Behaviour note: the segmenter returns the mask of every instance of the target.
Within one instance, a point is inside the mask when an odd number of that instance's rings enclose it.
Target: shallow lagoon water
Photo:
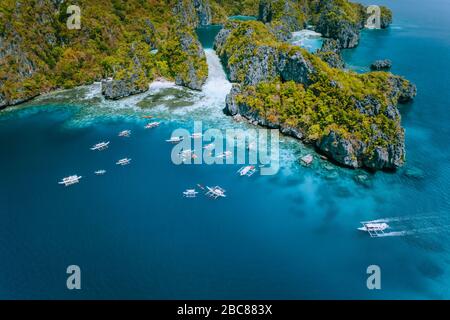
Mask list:
[[[450,153],[447,147],[449,130],[447,106],[450,79],[444,67],[450,55],[450,44],[443,35],[450,29],[444,15],[423,16],[424,6],[440,12],[449,8],[444,1],[435,0],[424,4],[408,1],[388,2],[396,14],[396,24],[389,30],[364,32],[360,47],[345,53],[348,65],[355,70],[364,70],[375,59],[388,58],[394,61],[393,72],[405,75],[418,85],[419,95],[413,104],[401,107],[406,132],[408,164],[396,173],[370,173],[339,168],[315,156],[315,163],[309,168],[299,165],[299,157],[312,151],[292,139],[282,138],[280,171],[277,175],[242,178],[235,174],[240,166],[174,166],[170,158],[171,146],[164,142],[176,127],[192,129],[193,120],[204,120],[204,127],[247,128],[222,114],[223,100],[230,86],[213,51],[206,50],[211,76],[202,92],[192,92],[164,82],[153,84],[150,92],[116,102],[106,102],[99,96],[99,84],[42,97],[24,106],[7,109],[0,113],[0,269],[0,298],[154,298],[235,298],[449,298],[449,222]],[[402,218],[396,224],[403,228],[421,231],[411,236],[372,239],[355,231],[360,221],[388,217]],[[180,192],[197,184],[224,186],[229,197],[216,201],[204,198],[184,199]],[[373,264],[380,265],[382,272],[382,291],[369,291],[366,287],[366,267]],[[66,290],[66,266],[78,264],[82,271],[82,291]],[[56,182],[73,172],[84,176],[80,184],[66,190]],[[152,114],[163,122],[162,127],[149,131],[143,129],[145,114]],[[111,148],[95,154],[88,147],[102,140],[111,140]],[[119,168],[113,163],[123,157],[133,158],[131,166]],[[123,129],[132,129],[132,138],[120,139],[116,134]],[[109,170],[104,177],[96,177],[92,172],[98,169]]]

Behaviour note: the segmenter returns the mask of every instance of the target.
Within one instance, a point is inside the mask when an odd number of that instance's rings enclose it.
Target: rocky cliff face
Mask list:
[[[41,93],[60,88],[70,88],[111,77],[114,81],[103,81],[104,95],[110,99],[116,99],[147,90],[148,83],[157,77],[164,77],[193,89],[199,90],[207,75],[207,68],[205,56],[193,30],[193,26],[208,24],[211,19],[209,0],[153,0],[145,3],[139,0],[117,1],[100,1],[78,0],[77,4],[82,8],[81,30],[71,30],[67,28],[66,23],[69,16],[66,12],[68,3],[60,0],[46,1],[22,0],[24,1],[0,1],[0,108],[20,103],[32,98]],[[174,6],[180,10],[180,16],[174,16]],[[185,18],[186,25],[179,24]]]
[[[400,103],[407,103],[412,101],[417,94],[417,87],[413,84],[403,78],[399,76],[390,76],[389,79],[389,84],[391,89],[389,93],[390,93],[390,97],[393,102],[397,101]]]
[[[199,25],[203,26],[206,25],[211,24],[211,18],[212,20],[211,13],[211,9],[208,0],[194,0],[193,2],[196,10],[199,21]]]
[[[264,23],[268,24],[272,24],[274,26],[278,26],[283,28],[289,32],[297,31],[303,29],[304,22],[302,13],[298,4],[296,1],[288,0],[260,0],[259,5],[259,11],[258,20]]]
[[[26,101],[38,95],[40,91],[33,87],[33,84],[42,80],[38,73],[40,71],[47,71],[46,66],[38,64],[35,58],[35,53],[29,51],[27,46],[26,39],[11,21],[4,19],[4,15],[0,11],[0,21],[3,21],[3,26],[0,25],[0,109],[10,105],[15,105]],[[35,9],[43,14],[40,17],[40,22],[43,27],[47,27],[54,21],[54,17],[45,10],[54,10],[53,4],[43,4]],[[24,18],[20,16],[20,12],[23,8],[23,4],[17,3],[14,10],[11,14],[17,22],[21,22]],[[40,45],[45,48],[51,45],[56,41],[54,36],[50,33]]]
[[[392,11],[388,8],[383,6],[381,6],[381,21],[380,21],[382,30],[383,29],[388,28],[390,24],[392,24],[393,19],[392,15]]]
[[[392,63],[390,60],[386,59],[384,60],[377,60],[372,63],[370,67],[371,69],[372,70],[377,71],[390,69],[392,67]]]
[[[361,25],[359,21],[353,21],[346,19],[344,10],[337,6],[332,5],[330,1],[329,4],[324,6],[320,13],[319,19],[317,23],[316,30],[325,37],[337,40],[341,48],[353,48],[358,45],[360,38],[360,31]]]
[[[132,95],[144,92],[148,90],[148,84],[143,83],[139,81],[139,74],[132,74],[131,76],[121,80],[103,80],[102,83],[102,91],[101,89],[103,95],[106,99],[115,100],[121,99]]]
[[[116,100],[147,91],[149,87],[149,82],[153,79],[153,75],[151,69],[147,67],[151,62],[151,57],[148,52],[151,49],[149,45],[142,43],[135,42],[130,45],[125,47],[120,50],[120,60],[115,60],[115,63],[111,66],[112,72],[112,79],[104,80],[102,82],[102,93],[106,99]]]
[[[338,41],[333,39],[325,38],[323,42],[321,49],[316,53],[317,56],[327,63],[330,67],[335,68],[343,69],[345,67],[345,63],[342,57],[341,52]]]
[[[192,33],[186,32],[181,32],[179,36],[181,46],[181,50],[187,54],[187,57],[181,65],[180,69],[177,73],[175,78],[176,84],[184,86],[196,90],[201,90],[202,86],[205,82],[207,78],[207,66],[205,53],[200,43],[196,37],[194,37]]]

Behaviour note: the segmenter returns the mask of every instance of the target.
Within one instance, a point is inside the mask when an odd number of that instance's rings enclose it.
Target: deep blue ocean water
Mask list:
[[[450,55],[450,3],[444,0],[380,1],[394,9],[395,21],[390,30],[364,31],[359,48],[344,52],[348,67],[363,73],[374,59],[388,58],[393,61],[393,72],[403,75],[417,84],[419,94],[414,103],[401,107],[407,147],[407,166],[395,173],[370,174],[331,166],[317,157],[311,169],[298,165],[298,157],[312,151],[289,139],[283,139],[281,169],[277,175],[242,178],[236,175],[238,165],[194,166],[174,166],[170,158],[171,145],[164,142],[175,128],[192,128],[192,121],[203,119],[205,127],[246,127],[222,115],[223,96],[229,88],[213,51],[207,51],[211,77],[203,93],[194,93],[168,85],[120,102],[105,102],[99,96],[98,87],[60,93],[39,99],[26,106],[0,111],[0,298],[137,298],[150,299],[247,298],[262,299],[323,298],[327,299],[450,298],[450,218],[449,122],[450,80],[448,62]],[[395,217],[393,223],[403,230],[417,230],[413,235],[372,239],[356,230],[360,221]],[[203,197],[184,199],[180,192],[197,184],[223,186],[229,197],[215,201]],[[366,288],[366,268],[373,264],[381,266],[382,290],[372,292]],[[79,264],[82,272],[82,291],[66,289],[66,267]],[[149,131],[143,130],[142,114],[153,114],[163,121],[162,127]],[[69,174],[83,175],[80,185],[64,188],[56,183]],[[95,154],[88,148],[101,140],[111,140],[111,148]],[[123,157],[133,158],[131,166],[119,168],[113,163]],[[125,128],[134,131],[129,139],[117,138],[117,133]],[[97,177],[92,172],[99,169],[109,170],[105,176]],[[358,183],[354,177],[363,175],[367,183]]]

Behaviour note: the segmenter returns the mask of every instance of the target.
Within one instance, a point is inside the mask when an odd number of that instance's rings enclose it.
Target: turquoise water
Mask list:
[[[229,20],[246,21],[252,21],[257,20],[257,18],[253,16],[237,15],[235,16],[231,16],[228,18]]]
[[[223,99],[230,87],[213,50],[206,50],[211,76],[200,94],[165,83],[156,83],[148,93],[116,102],[103,102],[97,85],[63,92],[40,98],[26,106],[0,112],[0,298],[142,298],[147,299],[262,298],[359,298],[450,298],[449,251],[450,176],[448,138],[450,132],[448,106],[450,92],[447,62],[450,56],[450,22],[446,21],[450,8],[444,0],[424,2],[403,0],[385,3],[395,11],[395,24],[388,30],[364,32],[360,47],[344,52],[349,68],[363,72],[374,59],[389,58],[394,62],[393,72],[406,76],[418,85],[419,95],[414,103],[401,107],[407,142],[407,166],[395,173],[369,173],[334,167],[316,156],[312,167],[306,168],[298,164],[298,157],[313,151],[286,137],[281,145],[281,170],[277,175],[242,178],[236,175],[239,165],[174,166],[170,158],[171,146],[164,142],[175,128],[192,129],[193,120],[203,120],[204,128],[247,128],[222,115]],[[417,230],[414,235],[373,239],[355,230],[360,221],[390,217],[399,218],[391,223],[403,230]],[[205,198],[183,199],[181,192],[197,184],[222,186],[227,190],[228,198],[214,201]],[[66,267],[72,264],[80,265],[82,273],[82,291],[66,290]],[[366,288],[366,267],[379,264],[382,272],[382,290],[372,292]],[[64,189],[56,183],[63,177],[75,173],[84,177],[79,185]],[[144,130],[144,114],[152,114],[164,123],[158,129]],[[102,140],[111,140],[111,148],[95,154],[88,147]],[[133,158],[131,166],[119,168],[113,163],[123,157]],[[134,131],[129,139],[120,139],[116,134],[125,128]],[[97,177],[92,172],[99,169],[109,170],[105,176]]]

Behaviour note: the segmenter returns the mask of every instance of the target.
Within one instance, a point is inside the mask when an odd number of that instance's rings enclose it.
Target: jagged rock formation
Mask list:
[[[226,111],[231,115],[238,115],[248,119],[251,123],[273,128],[278,128],[282,133],[296,138],[316,146],[318,151],[339,164],[352,168],[358,168],[363,167],[374,170],[391,170],[400,167],[404,164],[405,151],[404,140],[404,131],[400,126],[400,118],[398,110],[395,105],[384,106],[378,101],[372,101],[373,105],[369,104],[358,110],[356,105],[360,102],[356,100],[352,110],[360,112],[360,116],[350,113],[357,119],[365,119],[370,123],[367,129],[363,128],[352,128],[354,132],[348,132],[346,128],[330,123],[326,129],[316,136],[315,130],[320,130],[320,124],[313,123],[307,125],[293,116],[287,118],[284,112],[275,112],[277,108],[285,109],[281,103],[275,109],[265,106],[260,108],[256,107],[266,99],[285,100],[291,100],[293,96],[284,96],[281,89],[285,89],[290,84],[261,84],[261,87],[243,87],[236,83],[226,100]],[[376,122],[383,121],[394,130],[386,132]],[[262,95],[259,91],[265,86],[269,87],[272,93],[268,95]],[[392,117],[389,121],[382,120],[387,113]],[[380,112],[366,111],[380,107]],[[321,117],[333,117],[332,112]],[[315,120],[319,123],[325,119]],[[307,113],[302,117],[310,117]],[[414,96],[409,96],[410,100]],[[368,131],[358,131],[363,129]],[[363,137],[363,133],[368,136]]]
[[[11,19],[5,19],[5,14],[0,11],[0,109],[9,105],[15,105],[26,101],[36,96],[41,92],[34,87],[38,83],[45,83],[45,79],[39,74],[39,71],[48,71],[46,65],[39,64],[36,58],[36,52],[32,52],[28,46],[27,39],[12,21],[20,24],[25,22],[27,18],[22,16],[20,11],[24,9],[24,4],[17,3],[14,9],[11,13]],[[51,14],[42,8],[35,8],[37,14],[39,14],[39,20],[42,26],[46,27],[54,23],[55,19]],[[46,35],[39,44],[43,49],[47,49],[54,44],[55,40],[54,35]],[[45,9],[54,10],[54,4],[50,3],[45,5]]]
[[[110,62],[108,66],[111,70],[112,75],[112,79],[104,80],[102,82],[102,94],[108,99],[116,100],[135,94],[147,91],[149,86],[149,82],[154,79],[151,69],[147,67],[151,62],[151,56],[148,54],[149,46],[144,43],[133,42],[130,46],[125,46],[119,49],[117,54],[117,58]]]
[[[351,7],[344,8],[336,4],[334,0],[329,1],[324,1],[321,7],[316,29],[319,32],[325,37],[337,40],[341,48],[352,48],[358,45],[360,37],[360,31],[363,22],[358,14],[358,10]]]
[[[396,100],[400,103],[407,103],[413,100],[417,93],[417,87],[408,81],[401,77],[397,76],[390,76],[389,79],[389,84],[391,89],[390,94],[391,99]]]
[[[326,38],[323,42],[321,49],[317,51],[316,55],[328,64],[330,67],[335,68],[343,69],[345,67],[345,63],[342,57],[340,48],[337,40]]]
[[[120,92],[119,96],[143,90],[145,81],[150,81],[156,77],[165,77],[195,90],[199,90],[207,72],[206,62],[196,39],[194,28],[208,24],[225,22],[228,15],[247,14],[258,16],[274,36],[274,41],[285,41],[290,38],[292,31],[301,29],[307,24],[316,25],[326,36],[337,40],[340,48],[356,46],[359,36],[359,30],[367,16],[363,6],[351,3],[346,0],[226,0],[153,0],[149,2],[137,0],[121,1],[100,1],[78,0],[77,4],[82,8],[82,29],[70,30],[66,27],[68,3],[60,0],[46,1],[23,0],[19,2],[10,0],[0,2],[0,108],[22,102],[42,93],[58,88],[67,88],[90,83],[112,76],[117,84],[108,83],[112,98],[115,92]],[[248,75],[247,79],[268,79],[281,74],[284,80],[304,77],[309,66],[299,68],[300,75],[296,75],[297,69],[303,63],[301,58],[277,51],[274,61],[262,57],[266,53],[272,56],[273,46],[260,46],[249,71],[256,73]],[[127,51],[133,43],[139,49],[141,64],[137,65],[129,61]],[[392,20],[392,13],[382,6],[381,26],[386,28]],[[339,67],[337,55],[331,52],[321,53],[323,59],[332,65]],[[259,74],[258,63],[262,63],[265,74]],[[229,71],[239,78],[238,71],[234,72],[232,65]],[[190,34],[185,37],[177,36],[180,32]],[[154,49],[157,54],[149,54]]]
[[[388,28],[390,24],[392,24],[393,19],[392,16],[392,11],[386,7],[382,6],[381,7],[381,17],[380,21],[381,25],[381,28],[384,29]]]
[[[144,36],[143,39],[145,43],[149,45],[151,50],[157,49],[157,39],[156,35],[157,31],[154,25],[149,19],[144,19],[144,23],[146,27],[142,31]]]
[[[377,60],[372,63],[370,67],[371,69],[375,71],[386,70],[390,69],[392,66],[392,61],[387,59],[383,60]]]

